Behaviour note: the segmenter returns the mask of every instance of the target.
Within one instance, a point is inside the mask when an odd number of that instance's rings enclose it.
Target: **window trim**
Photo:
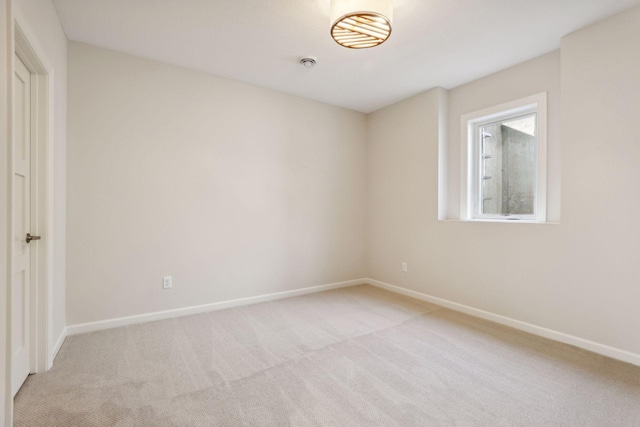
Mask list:
[[[461,117],[461,132],[460,205],[460,220],[470,221],[503,222],[518,223],[527,222],[542,223],[546,222],[547,174],[547,92],[541,93],[466,114]],[[478,148],[474,140],[474,130],[480,125],[515,116],[536,112],[537,115],[536,180],[534,215],[512,215],[508,216],[492,215],[484,215],[480,216],[476,213],[477,199],[479,191],[478,166],[476,161],[478,157]]]

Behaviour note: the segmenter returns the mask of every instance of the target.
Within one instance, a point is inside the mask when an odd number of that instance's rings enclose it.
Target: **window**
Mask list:
[[[466,178],[462,180],[464,186],[463,218],[468,220],[519,221],[546,222],[546,94],[541,94],[466,115],[462,118],[463,134],[467,137],[464,146],[467,161]]]

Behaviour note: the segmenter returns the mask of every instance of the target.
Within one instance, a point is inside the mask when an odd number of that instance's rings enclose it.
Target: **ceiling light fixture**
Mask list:
[[[338,44],[348,48],[359,49],[375,47],[387,40],[391,32],[391,26],[393,10],[392,0],[331,0],[331,35]]]

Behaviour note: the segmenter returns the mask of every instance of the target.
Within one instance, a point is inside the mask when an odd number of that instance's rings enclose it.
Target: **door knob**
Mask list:
[[[31,242],[33,240],[40,240],[41,238],[41,236],[33,236],[29,233],[27,233],[26,238],[26,242],[27,244]]]

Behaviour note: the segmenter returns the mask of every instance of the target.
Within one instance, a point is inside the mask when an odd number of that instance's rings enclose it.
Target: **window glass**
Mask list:
[[[477,162],[479,175],[478,180],[478,213],[482,216],[499,216],[522,215],[529,216],[535,214],[536,181],[537,139],[536,113],[515,117],[509,117],[502,120],[476,125]]]

